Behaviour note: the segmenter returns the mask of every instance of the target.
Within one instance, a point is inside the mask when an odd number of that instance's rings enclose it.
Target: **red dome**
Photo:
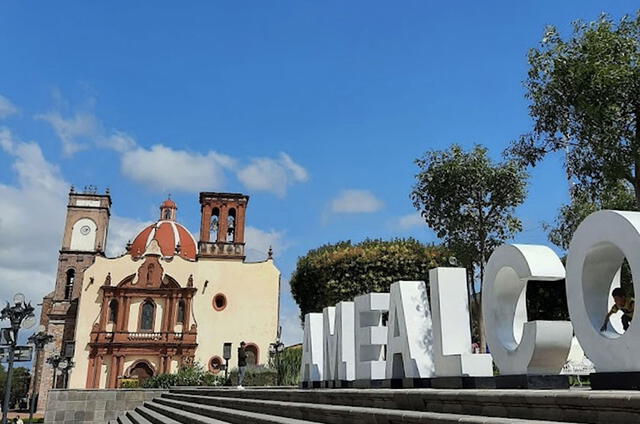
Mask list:
[[[163,208],[168,208],[177,209],[177,204],[171,199],[169,198],[163,202],[160,207]]]
[[[131,245],[130,254],[134,257],[139,257],[144,254],[148,245],[153,239],[157,240],[163,256],[168,257],[173,257],[176,252],[176,248],[179,243],[180,249],[179,256],[186,259],[195,260],[197,251],[196,247],[197,245],[195,239],[185,227],[175,221],[167,220],[162,220],[147,227],[138,234]]]

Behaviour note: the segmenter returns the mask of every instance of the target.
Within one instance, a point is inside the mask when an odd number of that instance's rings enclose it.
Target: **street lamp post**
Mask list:
[[[276,340],[275,342],[269,345],[269,352],[271,356],[275,358],[276,374],[276,384],[278,387],[281,383],[281,375],[280,362],[279,358],[280,354],[284,349],[284,344],[280,341],[281,335],[281,327],[279,327]]]
[[[57,381],[58,369],[62,372],[67,368],[69,362],[65,358],[58,354],[55,354],[47,358],[46,362],[53,367],[53,376],[52,389],[55,389],[57,385]]]
[[[18,334],[21,327],[27,329],[32,327],[35,323],[34,307],[29,303],[25,302],[24,294],[18,293],[13,297],[14,305],[10,307],[9,302],[0,312],[0,320],[9,320],[11,327],[4,330],[4,332],[9,349],[8,367],[3,406],[3,411],[2,424],[7,424],[10,399],[11,385],[15,355],[15,349],[18,339]]]
[[[46,333],[43,326],[41,326],[40,331],[29,337],[28,342],[34,345],[36,352],[35,367],[32,392],[30,400],[29,413],[29,422],[33,422],[33,415],[35,411],[37,390],[38,376],[40,368],[38,365],[40,360],[41,353],[45,345],[53,341],[53,336]]]

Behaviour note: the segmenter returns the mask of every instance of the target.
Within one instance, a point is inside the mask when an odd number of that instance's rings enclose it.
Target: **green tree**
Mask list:
[[[533,131],[512,144],[507,152],[528,165],[535,165],[551,152],[564,152],[566,156],[565,164],[569,178],[577,180],[581,192],[587,192],[596,205],[607,201],[603,194],[625,184],[632,194],[636,209],[640,209],[640,11],[634,19],[626,16],[616,23],[603,14],[598,21],[586,23],[581,21],[575,22],[572,36],[565,41],[553,25],[547,28],[539,47],[530,50],[528,58],[530,66],[525,86],[527,90],[526,96],[530,101],[530,114],[534,121]],[[573,214],[572,208],[582,209],[583,199],[577,199],[576,204],[565,209],[561,214]]]
[[[597,196],[593,196],[593,192],[578,185],[574,186],[571,190],[571,202],[562,206],[553,224],[545,223],[542,225],[548,232],[549,241],[564,250],[568,250],[571,239],[578,226],[589,214],[602,209],[631,210],[635,210],[635,199],[633,193],[624,182],[620,182],[617,186],[612,185],[611,189],[601,193]]]
[[[469,290],[472,295],[472,309],[475,320],[475,330],[484,349],[484,333],[482,326],[480,296],[485,264],[493,250],[522,229],[521,221],[515,216],[515,208],[525,201],[527,173],[514,160],[495,163],[488,157],[487,149],[477,145],[467,153],[457,144],[444,151],[429,151],[415,161],[421,171],[416,175],[416,183],[411,194],[414,206],[418,209],[428,225],[467,269]]]
[[[310,251],[304,256],[298,259],[297,265],[290,282],[292,294],[301,310],[301,318],[308,312],[320,312],[325,306],[332,306],[341,301],[349,301],[358,295],[371,292],[387,292],[391,284],[399,280],[421,280],[428,281],[428,270],[434,267],[446,265],[449,259],[448,251],[439,246],[423,244],[413,239],[397,239],[392,241],[368,240],[354,244],[349,241],[328,244]]]

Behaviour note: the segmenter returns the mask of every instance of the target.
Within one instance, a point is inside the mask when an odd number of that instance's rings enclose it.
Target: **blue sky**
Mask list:
[[[601,2],[584,0],[523,2],[332,1],[164,2],[55,2],[3,1],[0,6],[0,188],[5,214],[0,214],[0,296],[8,297],[19,287],[35,300],[52,288],[68,185],[110,187],[113,198],[112,252],[120,251],[142,225],[157,218],[157,206],[170,192],[179,205],[179,220],[196,234],[199,224],[198,190],[240,191],[251,195],[248,217],[253,255],[259,258],[271,243],[286,283],[299,256],[322,244],[346,239],[414,237],[426,242],[436,241],[432,233],[417,218],[408,196],[417,170],[412,161],[427,149],[444,148],[453,143],[487,145],[496,158],[510,141],[531,128],[521,81],[527,76],[526,52],[539,42],[546,24],[556,24],[565,35],[574,19],[594,20],[604,10],[616,17],[635,12],[636,1]],[[516,241],[548,244],[540,222],[550,221],[568,194],[559,156],[533,170],[527,202],[518,210],[526,226]],[[286,291],[281,298],[285,340],[292,343],[300,337],[295,303]]]

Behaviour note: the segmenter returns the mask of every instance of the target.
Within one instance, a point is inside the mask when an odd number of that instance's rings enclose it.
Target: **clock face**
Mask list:
[[[87,235],[90,231],[90,227],[86,225],[80,228],[80,233],[83,235]]]

